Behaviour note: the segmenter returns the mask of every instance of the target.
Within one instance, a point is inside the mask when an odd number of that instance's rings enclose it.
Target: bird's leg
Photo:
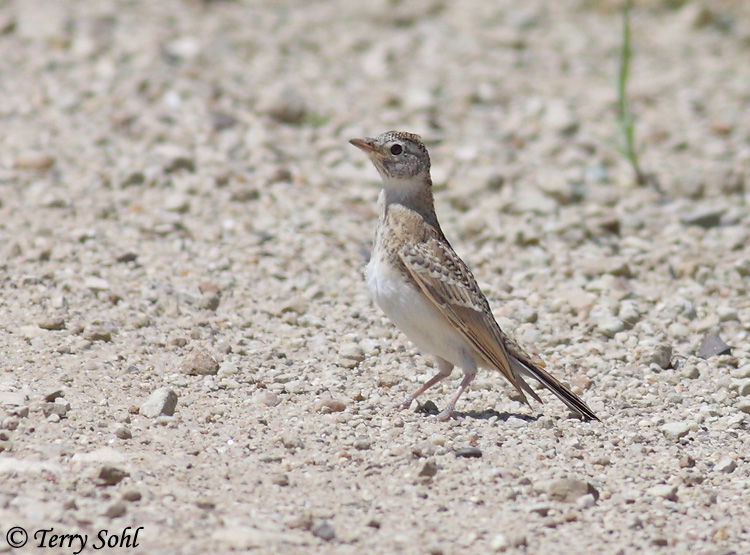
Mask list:
[[[464,370],[465,374],[460,384],[458,389],[447,406],[437,416],[438,420],[443,421],[450,419],[453,415],[456,403],[461,395],[476,375],[476,368],[469,370]]]
[[[453,364],[441,358],[437,358],[438,373],[429,380],[416,391],[410,395],[402,402],[398,404],[396,408],[400,410],[407,409],[416,398],[428,389],[443,379],[449,376],[453,368]]]

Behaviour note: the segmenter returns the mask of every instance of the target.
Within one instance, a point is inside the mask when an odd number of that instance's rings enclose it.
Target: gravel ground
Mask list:
[[[0,0],[0,552],[10,552],[5,535],[12,526],[89,536],[89,550],[102,529],[115,536],[130,526],[143,553],[189,553],[252,549],[260,553],[650,553],[750,553],[750,210],[750,10],[746,2],[641,1],[634,14],[631,92],[643,165],[660,187],[635,188],[629,168],[612,147],[620,18],[615,1],[292,1]],[[423,134],[432,154],[438,211],[446,234],[477,275],[502,327],[540,355],[601,416],[600,424],[573,419],[556,399],[530,409],[515,401],[500,375],[482,371],[451,422],[390,408],[434,372],[431,366],[369,300],[362,277],[376,223],[377,173],[346,139],[394,128]],[[425,395],[442,408],[460,375]],[[81,545],[71,539],[58,552],[71,554]]]

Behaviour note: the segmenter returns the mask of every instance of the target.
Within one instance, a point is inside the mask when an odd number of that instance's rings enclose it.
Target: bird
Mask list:
[[[463,379],[446,406],[437,416],[440,421],[453,418],[457,402],[481,368],[496,369],[511,383],[525,403],[529,404],[526,394],[541,403],[541,398],[524,379],[530,377],[537,380],[583,420],[600,420],[585,402],[548,372],[500,328],[491,311],[490,306],[468,266],[457,254],[443,233],[435,211],[428,151],[419,135],[401,131],[389,131],[374,137],[353,138],[349,142],[367,154],[380,175],[383,187],[378,198],[379,219],[370,259],[366,267],[365,280],[374,301],[388,318],[423,352],[435,357],[437,373],[396,406],[405,410],[425,391],[450,375],[455,366],[463,370]]]

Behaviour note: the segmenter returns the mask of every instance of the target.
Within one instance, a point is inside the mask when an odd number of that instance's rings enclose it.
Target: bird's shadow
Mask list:
[[[540,416],[504,412],[500,412],[494,409],[487,409],[483,411],[462,412],[454,411],[454,418],[470,418],[478,420],[488,420],[494,417],[499,421],[507,422],[511,417],[530,422],[536,422]],[[418,405],[414,412],[428,416],[433,415],[439,415],[440,411],[434,402],[428,400],[423,404]]]
[[[487,409],[483,411],[477,411],[462,413],[454,413],[458,416],[480,420],[489,420],[490,418],[497,417],[498,421],[507,422],[511,417],[528,422],[535,422],[540,418],[537,416],[505,412],[500,412],[494,409]]]

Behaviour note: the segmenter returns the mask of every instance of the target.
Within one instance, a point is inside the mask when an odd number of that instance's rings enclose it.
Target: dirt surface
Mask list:
[[[750,11],[746,2],[639,1],[633,16],[631,96],[644,168],[659,186],[636,187],[628,165],[613,148],[620,18],[616,2],[416,1],[0,1],[0,553],[27,531],[27,553],[53,544],[55,553],[77,553],[81,541],[52,534],[87,534],[87,553],[104,540],[137,542],[142,553],[201,553],[251,549],[259,553],[667,553],[736,554],[750,552],[750,214]],[[474,270],[503,328],[544,359],[548,369],[578,392],[602,419],[598,424],[574,420],[554,397],[531,409],[514,400],[500,375],[484,371],[458,405],[458,419],[443,424],[428,414],[391,408],[435,370],[370,302],[362,277],[376,223],[377,173],[347,139],[395,128],[422,134],[432,154],[438,214],[448,239]],[[459,372],[424,397],[441,409],[457,384]]]

